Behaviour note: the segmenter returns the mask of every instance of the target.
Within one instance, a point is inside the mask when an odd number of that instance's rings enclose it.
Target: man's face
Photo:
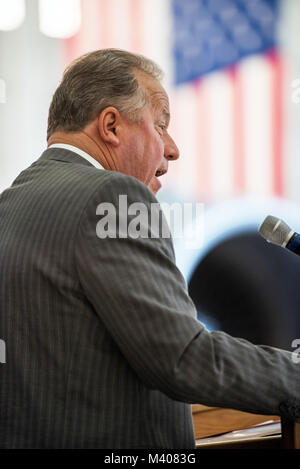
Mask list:
[[[177,146],[169,135],[167,130],[170,118],[168,97],[164,89],[158,81],[144,74],[137,75],[141,86],[148,91],[149,103],[142,111],[141,119],[138,123],[126,121],[126,139],[122,154],[122,158],[124,165],[121,172],[134,176],[148,186],[155,195],[160,188],[161,184],[158,178],[167,172],[169,160],[174,160],[178,158],[179,154]]]

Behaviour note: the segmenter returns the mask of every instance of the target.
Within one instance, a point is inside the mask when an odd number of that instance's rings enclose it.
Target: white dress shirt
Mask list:
[[[53,148],[57,148],[66,149],[74,152],[88,161],[94,166],[99,169],[105,169],[99,162],[90,155],[84,151],[72,145],[59,143],[57,144],[53,144],[48,147],[48,149]]]

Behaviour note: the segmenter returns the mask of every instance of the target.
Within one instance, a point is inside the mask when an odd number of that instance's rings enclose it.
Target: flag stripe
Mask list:
[[[195,131],[195,123],[197,119],[197,108],[196,95],[193,87],[187,84],[179,86],[176,93],[176,107],[177,111],[176,118],[176,124],[179,131],[176,137],[177,144],[181,150],[181,157],[176,163],[179,167],[180,178],[177,182],[177,188],[184,198],[187,193],[187,184],[189,187],[189,196],[194,197],[196,193],[197,183],[199,178],[199,174],[195,168],[197,168],[198,147],[196,139],[197,137]]]
[[[273,193],[278,196],[282,196],[284,191],[283,188],[283,177],[284,173],[283,160],[283,144],[282,140],[283,120],[283,63],[277,51],[273,51],[268,56],[272,70],[271,92],[272,94],[272,110],[271,114],[272,122],[272,137],[271,137],[273,156]]]
[[[271,193],[272,185],[272,171],[271,167],[272,163],[271,126],[271,81],[272,77],[271,68],[268,60],[262,56],[254,56],[244,61],[240,66],[242,75],[242,84],[244,100],[244,130],[245,134],[244,143],[246,174],[246,190],[249,194],[266,195]]]
[[[233,93],[232,98],[233,120],[233,189],[235,194],[242,194],[245,190],[246,178],[245,171],[244,133],[244,108],[243,104],[244,100],[242,89],[241,77],[239,71],[239,67],[235,65],[228,70],[228,73],[232,82],[232,87]]]
[[[129,0],[111,0],[107,8],[110,12],[109,21],[106,17],[106,21],[108,24],[110,29],[110,33],[108,47],[118,48],[129,49],[131,48],[130,37],[130,27],[131,29],[130,21]]]
[[[144,19],[144,10],[145,2],[140,2],[140,0],[130,0],[130,12],[129,19],[130,23],[131,41],[131,51],[135,53],[142,54],[145,46],[144,41],[143,29]]]
[[[209,117],[210,109],[208,105],[207,96],[205,85],[207,78],[203,78],[194,82],[194,89],[196,94],[195,98],[197,105],[197,111],[196,126],[193,130],[193,134],[197,137],[197,162],[196,166],[197,182],[197,193],[200,200],[206,202],[211,196],[211,169],[210,165],[211,161],[210,156],[209,121]]]
[[[210,142],[210,155],[211,185],[212,197],[216,198],[220,197],[226,197],[232,195],[233,181],[233,137],[232,82],[227,73],[218,72],[211,73],[210,79],[206,81],[207,104],[208,108],[207,122],[209,126]]]

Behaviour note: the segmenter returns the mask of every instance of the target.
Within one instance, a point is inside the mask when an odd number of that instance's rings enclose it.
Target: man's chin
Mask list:
[[[150,182],[148,186],[150,190],[151,190],[154,195],[156,195],[158,191],[159,191],[162,186],[161,183],[158,178],[154,176]]]

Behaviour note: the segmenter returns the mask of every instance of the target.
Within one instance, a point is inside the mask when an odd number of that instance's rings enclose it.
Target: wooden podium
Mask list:
[[[300,423],[296,423],[284,420],[277,416],[251,414],[230,409],[216,408],[208,407],[200,405],[193,405],[192,408],[194,428],[197,449],[254,449],[258,448],[271,449],[300,449]]]

